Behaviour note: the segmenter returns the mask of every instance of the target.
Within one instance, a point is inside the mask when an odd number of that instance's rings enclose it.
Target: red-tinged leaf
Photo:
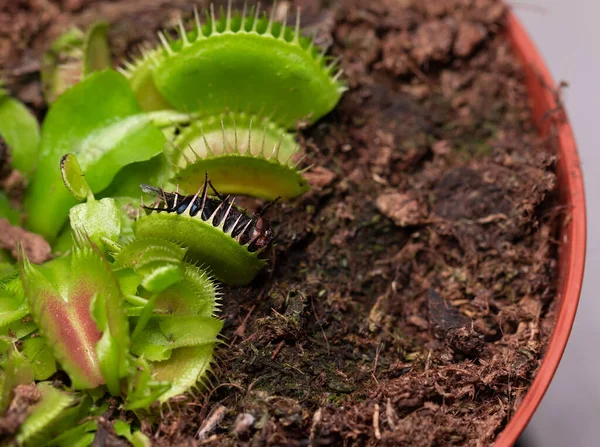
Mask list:
[[[75,388],[94,388],[105,383],[113,394],[119,394],[119,379],[127,373],[128,326],[122,307],[122,297],[117,281],[108,264],[99,251],[76,230],[76,245],[70,257],[53,261],[41,267],[31,265],[23,253],[21,265],[23,283],[32,314],[58,362],[69,375]]]
[[[75,388],[94,388],[104,383],[99,367],[94,347],[101,337],[101,333],[91,318],[90,309],[93,294],[82,290],[71,290],[67,275],[58,285],[50,281],[42,272],[43,270],[30,264],[23,254],[22,271],[23,282],[32,314],[42,333],[48,341],[55,356],[62,367],[69,375]],[[44,271],[52,270],[61,264],[46,265]]]
[[[95,346],[101,372],[110,391],[114,395],[120,394],[120,379],[126,376],[128,371],[129,326],[123,307],[123,298],[118,281],[109,264],[98,249],[86,239],[76,230],[76,248],[73,254],[73,260],[71,269],[72,285],[82,291],[84,295],[93,294],[93,300],[88,310],[97,326],[102,332],[102,336]]]

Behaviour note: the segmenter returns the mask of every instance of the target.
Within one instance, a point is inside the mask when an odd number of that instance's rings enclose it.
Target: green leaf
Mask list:
[[[0,329],[17,321],[26,316],[30,312],[26,303],[24,295],[17,296],[5,290],[0,290]]]
[[[134,432],[130,440],[130,441],[134,447],[151,447],[152,443],[149,437],[140,431],[135,431],[137,432]]]
[[[158,296],[155,306],[155,312],[159,314],[165,314],[177,316],[198,316],[209,317],[214,315],[217,304],[217,287],[209,275],[203,270],[186,262],[184,270],[184,275],[183,279],[162,291]]]
[[[224,322],[211,317],[183,316],[154,318],[150,321],[138,337],[133,340],[131,351],[138,356],[142,356],[151,361],[161,361],[170,358],[172,351],[184,347],[198,346],[216,343],[219,334]]]
[[[136,197],[137,207],[139,204],[140,184],[144,183],[156,185],[168,185],[169,181],[173,174],[171,166],[167,158],[164,154],[160,154],[150,160],[131,164],[126,166],[118,172],[110,186],[99,193],[100,197],[117,197],[121,196]],[[151,199],[150,195],[146,195],[145,199]]]
[[[89,447],[93,442],[98,426],[97,420],[89,420],[68,430],[48,443],[45,447]]]
[[[26,316],[3,326],[0,330],[1,335],[9,335],[13,342],[14,341],[20,340],[26,337],[36,331],[37,327],[33,320],[30,317]]]
[[[149,409],[152,404],[157,401],[162,394],[170,388],[170,384],[168,383],[154,381],[151,376],[151,371],[148,362],[143,358],[138,358],[135,365],[135,373],[130,375],[128,386],[128,392],[124,408],[128,410],[132,410]]]
[[[30,338],[24,341],[21,350],[23,354],[28,358],[32,366],[34,373],[34,377],[36,381],[46,380],[56,372],[56,363],[53,355],[43,336],[42,337]]]
[[[117,420],[113,422],[113,428],[117,436],[125,437],[128,441],[131,437],[131,425],[122,420]]]
[[[156,293],[162,291],[181,280],[184,274],[183,259],[187,250],[174,243],[162,239],[154,238],[141,238],[134,240],[122,248],[115,256],[115,262],[117,269],[126,268],[131,268],[136,273],[142,276],[141,284],[146,290]]]
[[[0,335],[6,336],[13,341],[22,339],[33,332],[37,329],[31,317],[27,317],[29,310],[18,272],[13,266],[6,266],[0,278]]]
[[[201,382],[210,367],[210,363],[213,357],[214,344],[181,348],[174,351],[170,358],[166,361],[158,362],[152,364],[152,373],[155,380],[171,383],[171,388],[160,397],[160,402],[165,402],[173,397],[184,393],[196,386],[199,381]]]
[[[95,193],[107,188],[119,170],[130,164],[151,159],[162,152],[166,140],[161,131],[153,126],[148,115],[141,113],[135,97],[125,77],[111,69],[92,74],[62,95],[49,110],[43,125],[39,165],[26,200],[30,228],[51,240],[55,238],[65,222],[70,208],[77,203],[63,184],[59,168],[61,156],[68,153],[76,154],[91,190]]]
[[[158,298],[158,294],[154,294],[146,303],[139,315],[136,326],[132,334],[132,339],[135,340],[146,327],[152,316],[157,298]]]
[[[76,401],[75,397],[69,394],[63,392],[55,388],[49,383],[43,382],[37,385],[42,395],[41,400],[33,407],[29,416],[21,426],[16,437],[18,443],[23,444],[30,440],[37,434],[41,432],[60,416],[62,412],[75,403]]]
[[[136,295],[141,281],[141,276],[130,269],[124,269],[113,272],[116,276],[123,294],[126,296],[129,295]]]
[[[72,282],[68,276],[56,283],[48,279],[41,268],[31,265],[27,260],[23,258],[22,276],[31,311],[42,333],[47,339],[56,358],[63,368],[69,375],[75,388],[94,388],[104,382],[98,366],[98,361],[94,347],[101,337],[101,333],[93,321],[89,312],[93,291],[87,290],[72,290]],[[55,264],[45,266],[47,271],[52,271]]]
[[[127,360],[123,354],[127,354],[119,340],[112,334],[108,326],[104,331],[101,339],[96,345],[96,353],[98,357],[99,366],[108,388],[111,393],[117,397],[120,393],[120,379],[125,375],[122,371],[122,366]]]
[[[286,128],[295,129],[299,120],[309,120],[313,122],[323,116],[335,107],[345,89],[338,81],[334,73],[337,69],[335,62],[331,63],[308,39],[300,36],[300,31],[265,18],[254,19],[251,15],[242,18],[236,11],[233,16],[224,14],[215,23],[212,17],[203,28],[180,33],[179,39],[169,43],[164,40],[164,47],[148,57],[156,90],[174,108],[186,111],[201,111],[207,114],[222,113],[226,108],[267,115]],[[139,64],[130,75],[132,80],[141,75],[135,71],[146,69],[146,64]],[[152,95],[147,82],[141,84]]]
[[[11,151],[12,163],[12,167],[24,173],[29,174],[35,169],[38,158],[38,150],[40,139],[40,134],[38,121],[35,117],[22,103],[15,99],[5,96],[0,93],[0,135],[5,141]]]
[[[82,201],[90,197],[93,198],[93,194],[86,181],[85,176],[78,161],[76,156],[72,154],[65,154],[60,161],[60,168],[64,184],[74,197],[79,200]]]
[[[122,420],[118,420],[113,423],[113,428],[116,434],[125,438],[135,447],[151,447],[152,444],[150,440],[146,435],[139,431],[132,432],[131,426]]]
[[[90,420],[81,423],[82,419],[101,415],[105,410],[104,406],[92,407],[92,399],[86,395],[75,395],[55,388],[48,382],[41,382],[37,386],[42,395],[41,399],[33,408],[28,418],[17,433],[17,441],[23,442],[26,447],[49,446],[71,447],[75,446],[88,447],[93,437],[93,432],[97,427],[96,421]]]
[[[69,217],[72,228],[80,228],[89,236],[93,243],[101,247],[104,245],[103,238],[116,242],[119,238],[121,229],[121,213],[113,198],[105,198],[98,201],[93,199],[85,203],[74,206],[69,212]]]
[[[119,214],[121,222],[121,226],[120,241],[128,241],[134,238],[133,224],[135,218],[139,212],[139,199],[134,199],[130,197],[114,197],[115,203],[119,210]]]

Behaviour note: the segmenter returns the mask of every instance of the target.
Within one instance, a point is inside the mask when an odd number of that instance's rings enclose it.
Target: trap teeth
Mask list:
[[[177,39],[173,40],[167,32],[157,33],[158,46],[152,50],[144,50],[142,58],[126,64],[122,70],[130,80],[132,87],[145,110],[158,110],[162,108],[173,108],[187,112],[200,111],[209,115],[220,113],[226,109],[247,111],[259,115],[263,107],[278,111],[271,119],[286,129],[295,129],[299,121],[314,122],[332,110],[340,99],[342,93],[337,61],[330,63],[325,50],[317,49],[310,38],[302,36],[298,9],[295,26],[287,26],[285,22],[275,20],[273,8],[269,16],[262,14],[258,5],[253,12],[232,10],[229,6],[217,19],[212,4],[204,24],[200,15],[195,9],[192,30],[186,30],[183,21],[179,20],[175,28]],[[223,76],[223,66],[227,66],[227,76]]]
[[[217,189],[226,194],[238,194],[249,195],[271,200],[278,197],[293,198],[307,191],[309,186],[294,165],[299,157],[300,149],[293,135],[266,120],[244,114],[227,113],[194,122],[182,131],[175,139],[172,159],[175,166],[175,175],[171,183],[179,184],[183,191],[192,193],[197,184],[201,184],[207,172]]]

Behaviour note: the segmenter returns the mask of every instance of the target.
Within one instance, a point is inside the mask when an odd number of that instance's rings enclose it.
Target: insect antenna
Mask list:
[[[208,184],[217,197],[221,200],[224,200],[222,195],[217,191],[212,183],[208,178],[208,176],[206,177]]]
[[[263,207],[258,210],[256,214],[256,216],[261,217],[265,215],[268,211],[270,209],[277,203],[281,200],[281,196],[273,200]]]

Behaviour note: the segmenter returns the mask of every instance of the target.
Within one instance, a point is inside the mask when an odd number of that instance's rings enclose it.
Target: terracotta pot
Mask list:
[[[511,13],[508,22],[508,37],[524,66],[529,96],[533,109],[533,117],[542,134],[556,133],[559,148],[557,174],[558,174],[560,199],[566,210],[566,217],[560,229],[560,236],[557,299],[559,300],[555,327],[540,368],[522,403],[506,427],[496,440],[495,446],[508,447],[515,443],[541,401],[554,375],[564,351],[574,321],[582,284],[586,249],[586,216],[584,190],[579,158],[572,130],[565,114],[559,111],[559,115],[548,113],[557,107],[554,95],[556,86],[543,60],[531,40],[516,17]]]

